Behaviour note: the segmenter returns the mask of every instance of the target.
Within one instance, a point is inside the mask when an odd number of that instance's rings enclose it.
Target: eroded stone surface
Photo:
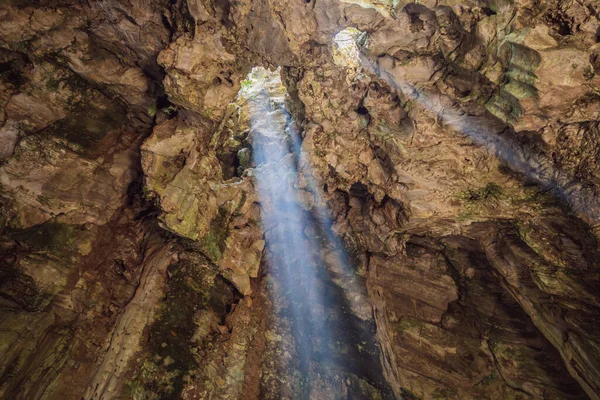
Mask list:
[[[599,98],[598,5],[592,1],[488,2],[275,1],[78,2],[65,0],[39,4],[11,0],[0,5],[0,280],[0,397],[11,399],[66,398],[382,398],[388,384],[397,398],[598,398],[600,389],[598,234],[598,138]],[[289,156],[280,162],[281,177],[290,187],[285,200],[301,206],[305,237],[319,237],[306,221],[328,208],[338,246],[320,248],[324,278],[313,283],[315,292],[327,287],[333,304],[313,309],[315,319],[327,317],[340,340],[340,373],[323,359],[303,366],[291,318],[285,315],[287,286],[278,286],[276,273],[265,266],[281,257],[301,256],[265,250],[265,243],[277,243],[277,227],[261,227],[263,205],[255,192],[263,170],[253,162],[251,139],[270,140],[261,136],[260,122],[251,131],[252,100],[235,99],[252,65],[280,66],[288,97],[280,93],[273,110],[277,129],[296,129],[302,138],[298,175]],[[361,67],[347,68],[335,60],[334,36],[348,25],[360,29]],[[342,246],[352,256],[352,274],[341,268]],[[378,365],[360,364],[366,354],[381,355]]]

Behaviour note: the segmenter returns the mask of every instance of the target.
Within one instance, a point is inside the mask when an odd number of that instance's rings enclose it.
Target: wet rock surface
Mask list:
[[[9,0],[0,4],[0,398],[11,399],[281,399],[467,399],[600,399],[600,255],[598,246],[599,198],[599,5],[593,1],[307,1],[25,1]],[[275,198],[260,195],[264,182],[275,182],[281,189]],[[283,156],[266,164],[262,155],[275,152],[284,140]],[[268,218],[276,203],[286,204],[277,224]]]

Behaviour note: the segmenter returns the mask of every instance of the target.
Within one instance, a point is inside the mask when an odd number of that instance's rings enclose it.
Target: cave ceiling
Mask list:
[[[600,3],[596,0],[422,0],[417,2],[378,0],[5,0],[0,3],[0,399],[600,399]]]

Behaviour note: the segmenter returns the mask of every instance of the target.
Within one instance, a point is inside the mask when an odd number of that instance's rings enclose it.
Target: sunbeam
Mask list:
[[[285,305],[282,310],[275,310],[281,317],[290,319],[297,352],[305,381],[309,384],[324,372],[337,375],[344,370],[360,369],[377,362],[378,352],[370,328],[372,310],[364,286],[360,284],[351,260],[342,242],[331,230],[332,224],[320,184],[314,180],[307,154],[303,154],[301,133],[285,108],[285,92],[277,72],[261,71],[270,77],[245,88],[250,104],[250,138],[253,154],[253,169],[251,173],[255,181],[261,206],[261,217],[266,242],[267,266],[277,281],[276,289],[273,294]],[[356,365],[342,365],[349,357],[358,359]],[[318,365],[330,365],[331,371],[318,370]],[[299,188],[299,173],[307,184]]]
[[[538,150],[529,148],[519,141],[517,135],[506,124],[490,115],[470,115],[461,109],[459,105],[447,96],[432,89],[419,88],[415,85],[402,79],[402,74],[396,71],[397,66],[393,58],[389,56],[382,57],[374,63],[366,54],[361,54],[361,65],[390,84],[396,91],[419,105],[436,116],[440,124],[451,130],[458,132],[468,137],[476,144],[486,148],[500,158],[514,171],[520,174],[566,201],[570,206],[592,225],[597,225],[600,218],[600,203],[593,191],[576,183],[573,178],[554,166],[548,156]]]

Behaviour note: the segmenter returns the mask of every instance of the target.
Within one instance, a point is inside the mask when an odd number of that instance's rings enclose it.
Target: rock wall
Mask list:
[[[600,399],[600,306],[598,160],[600,88],[599,3],[589,0],[531,2],[500,0],[393,2],[324,0],[258,1],[160,0],[144,1],[6,0],[0,7],[0,397],[8,399],[227,398],[513,398]],[[253,101],[235,97],[247,89],[245,79],[253,66],[280,67],[284,87],[266,88],[269,96],[276,92],[279,128],[301,135],[296,174],[288,177],[305,220],[324,218],[318,210],[328,210],[325,234],[337,238],[336,248],[323,244],[315,287],[326,287],[333,301],[322,311],[338,337],[339,360],[315,359],[310,369],[303,367],[292,320],[282,312],[290,303],[269,263],[286,253],[265,251],[266,244],[277,242],[276,230],[265,229],[257,187],[261,169],[252,161],[251,124]],[[360,63],[342,65],[333,36],[348,26],[359,30]],[[351,256],[352,274],[343,273],[335,263],[342,250]]]

